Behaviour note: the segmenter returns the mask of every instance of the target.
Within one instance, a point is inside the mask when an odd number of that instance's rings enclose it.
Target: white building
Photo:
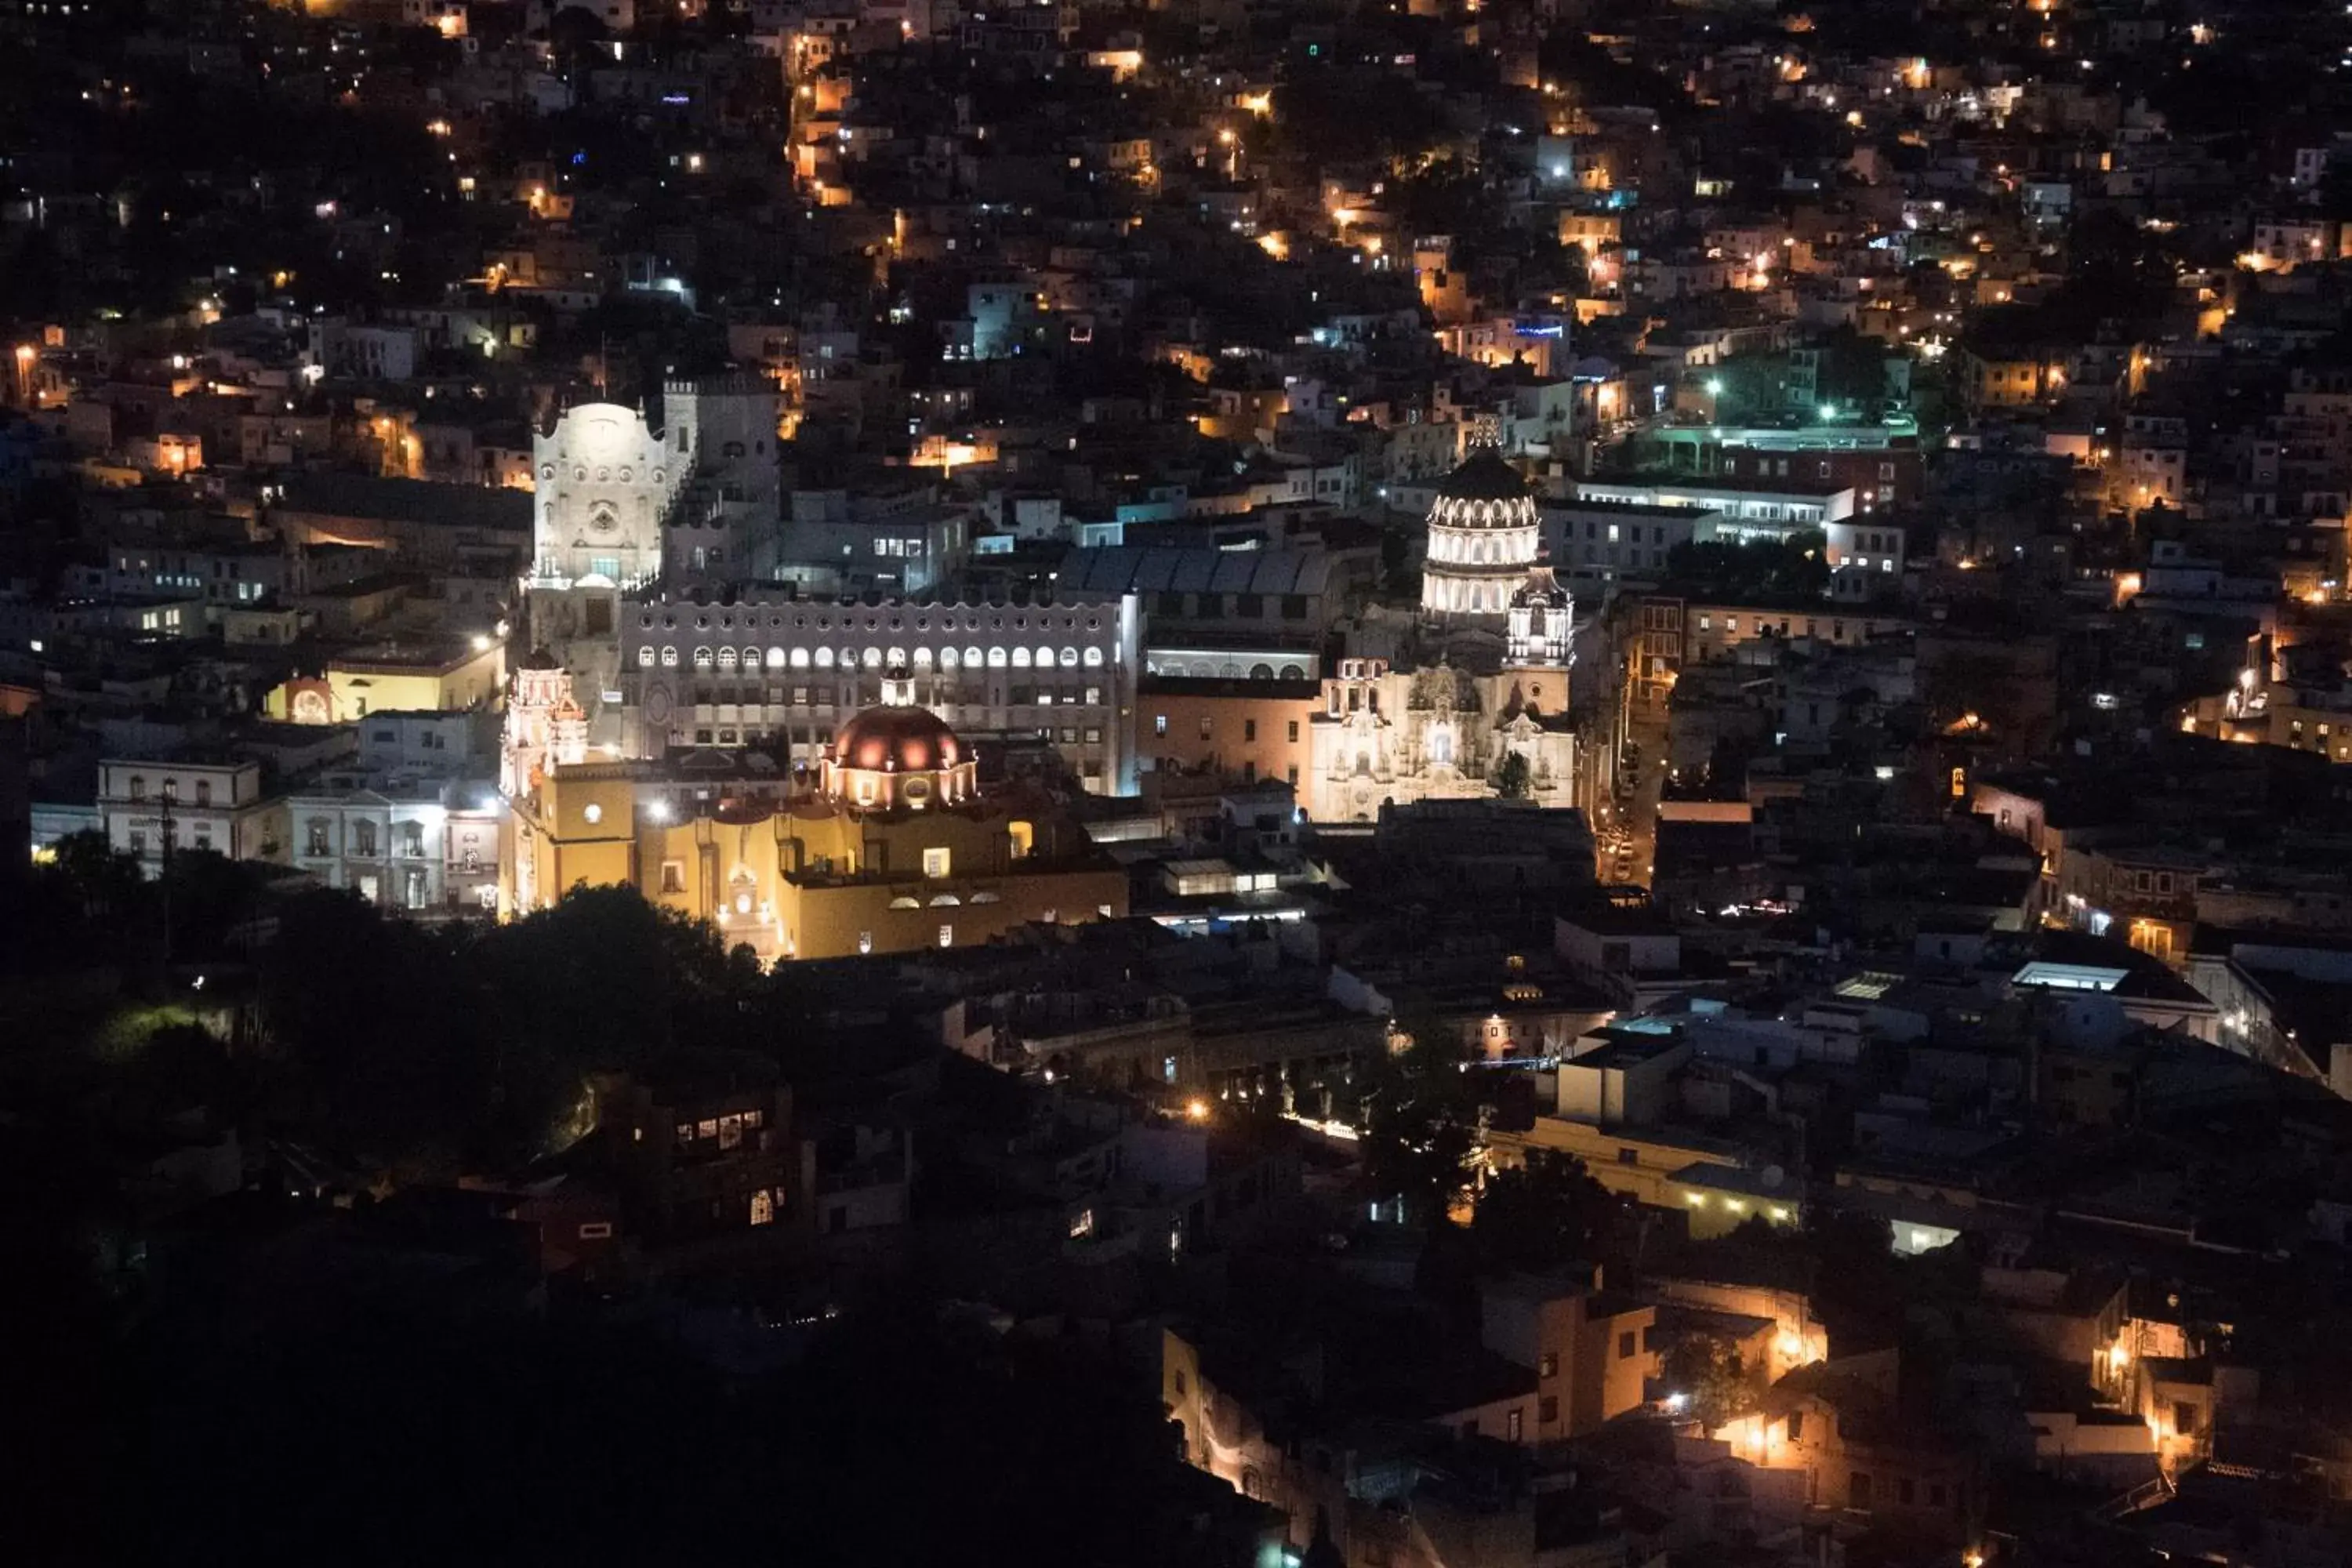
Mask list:
[[[1783,541],[1799,532],[1823,531],[1829,524],[1853,516],[1857,510],[1853,487],[1828,481],[1814,483],[1790,479],[1769,487],[1725,479],[1639,479],[1617,481],[1582,480],[1576,486],[1579,501],[1601,501],[1650,507],[1694,508],[1716,514],[1695,532],[1696,542],[1742,543]]]
[[[747,589],[725,600],[634,595],[622,602],[620,636],[623,754],[655,758],[677,748],[743,746],[781,737],[791,761],[814,766],[843,721],[878,701],[886,670],[910,670],[918,700],[963,734],[1031,732],[1049,739],[1091,792],[1125,795],[1135,788],[1132,733],[1141,616],[1135,595],[1055,594],[1049,598],[808,599],[782,589]]]
[[[101,761],[98,808],[100,825],[112,848],[137,857],[148,876],[160,875],[166,849],[212,851],[234,859],[285,860],[285,803],[264,795],[260,763],[244,760],[208,761],[113,759]]]
[[[501,836],[507,820],[501,801],[486,788],[469,792],[451,782],[407,779],[382,781],[378,788],[335,779],[290,795],[284,804],[292,827],[290,862],[326,886],[350,889],[377,907],[421,915],[495,911]]]
[[[1906,536],[1901,526],[1865,516],[1832,521],[1826,529],[1826,559],[1834,572],[1854,572],[1891,577],[1903,572]]]

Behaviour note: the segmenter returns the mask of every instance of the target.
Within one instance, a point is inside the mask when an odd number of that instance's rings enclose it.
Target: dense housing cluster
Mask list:
[[[24,1539],[79,1542],[89,1560],[1029,1562],[1244,1568],[1769,1568],[2198,1562],[2299,1568],[2352,1554],[2352,9],[2291,0],[0,0],[0,1232],[27,1310]]]

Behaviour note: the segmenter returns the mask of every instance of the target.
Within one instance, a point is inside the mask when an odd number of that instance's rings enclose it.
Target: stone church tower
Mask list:
[[[587,728],[584,715],[572,696],[572,678],[544,647],[534,651],[514,672],[508,701],[500,758],[500,791],[510,800],[536,791],[552,766],[583,763],[586,759]]]
[[[605,712],[605,697],[618,689],[621,601],[658,583],[675,587],[757,580],[772,568],[780,496],[777,443],[778,397],[773,385],[755,378],[730,376],[667,384],[658,428],[640,411],[601,401],[568,408],[533,444],[535,494],[531,570],[522,584],[528,636],[576,678],[580,708],[598,742],[619,741],[618,714]]]

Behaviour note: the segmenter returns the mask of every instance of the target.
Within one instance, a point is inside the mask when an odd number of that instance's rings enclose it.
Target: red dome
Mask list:
[[[837,766],[862,771],[899,773],[941,771],[954,767],[964,760],[961,740],[947,724],[926,708],[908,705],[890,705],[866,709],[851,717],[836,733],[833,756]]]

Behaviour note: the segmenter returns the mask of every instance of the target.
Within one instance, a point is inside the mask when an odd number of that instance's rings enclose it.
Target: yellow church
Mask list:
[[[519,674],[508,717],[507,778],[513,816],[501,878],[501,909],[518,917],[551,903],[574,885],[631,884],[654,902],[714,921],[730,943],[748,943],[766,962],[978,945],[1029,922],[1074,923],[1128,913],[1128,879],[1053,800],[1032,789],[982,790],[971,750],[943,721],[913,701],[910,680],[886,680],[883,702],[847,720],[813,779],[698,772],[692,753],[677,762],[589,762],[569,714],[568,681],[537,658]]]

